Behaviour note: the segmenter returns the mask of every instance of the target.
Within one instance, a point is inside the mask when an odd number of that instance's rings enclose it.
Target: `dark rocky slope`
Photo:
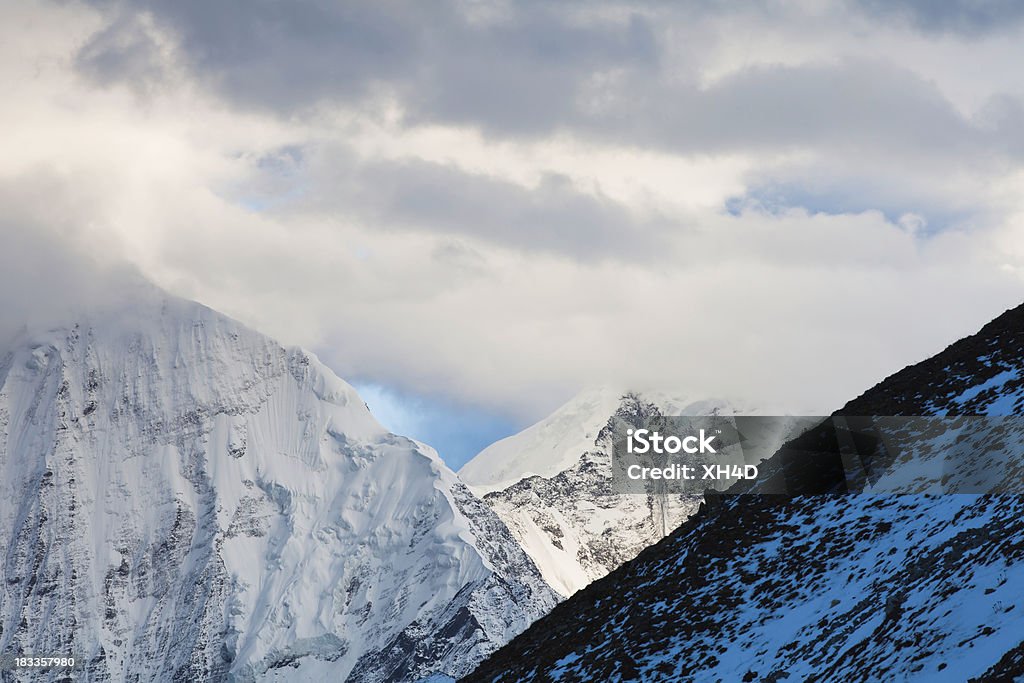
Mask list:
[[[835,466],[790,472],[791,490],[805,495],[752,495],[719,497],[670,536],[605,578],[586,587],[484,662],[466,681],[807,681],[948,680],[1011,681],[1024,675],[1024,497],[1012,495],[891,495],[847,494]],[[838,411],[844,415],[1021,414],[1024,397],[1024,308],[1009,310],[976,334],[954,344],[936,356],[894,374]]]

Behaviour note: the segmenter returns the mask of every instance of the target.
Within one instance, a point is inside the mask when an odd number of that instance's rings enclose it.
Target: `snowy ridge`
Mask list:
[[[1013,650],[1024,656],[1022,637],[1024,568],[1024,502],[1023,498],[879,496],[860,495],[839,499],[795,498],[787,502],[762,498],[735,499],[712,517],[696,518],[667,540],[575,596],[468,677],[466,681],[672,681],[679,680],[770,681],[794,680],[869,681],[887,680],[964,681],[983,676]],[[987,681],[1013,681],[993,674]]]
[[[1024,499],[1019,495],[832,495],[714,496],[672,535],[567,600],[486,661],[465,681],[706,680],[746,681],[833,680],[863,682],[884,681],[1024,681]],[[936,356],[898,372],[845,406],[840,415],[962,415],[1021,414],[1024,392],[1017,370],[1024,369],[1024,309],[1021,305]],[[832,489],[831,482],[815,481],[813,466],[805,478],[794,477],[812,491]]]
[[[600,432],[622,404],[624,395],[634,394],[656,405],[664,415],[696,415],[732,407],[721,401],[704,401],[652,391],[635,392],[624,388],[600,386],[582,391],[547,417],[522,431],[488,446],[460,469],[459,477],[480,495],[502,490],[528,477],[537,476],[550,478],[576,465],[582,454],[593,448]]]
[[[612,491],[610,482],[611,444],[608,424],[613,417],[638,424],[652,415],[729,415],[749,412],[724,401],[698,400],[647,391],[640,393],[605,387],[584,391],[544,420],[485,449],[460,471],[460,476],[496,511],[537,565],[544,579],[561,594],[568,596],[627,561],[648,546],[662,539],[697,510],[703,498],[699,495],[625,494]]]
[[[530,476],[552,477],[576,464],[582,454],[593,447],[599,432],[617,408],[624,392],[608,387],[601,387],[582,392],[547,417],[522,431],[491,444],[463,466],[458,473],[463,481],[480,495],[502,490]]]
[[[158,296],[115,311],[86,315],[75,325],[23,336],[0,361],[0,533],[6,548],[0,606],[0,652],[73,653],[89,662],[81,677],[91,680],[410,680],[437,670],[458,676],[550,608],[557,599],[501,523],[426,446],[387,432],[375,421],[356,392],[306,351],[286,347],[202,306]]]

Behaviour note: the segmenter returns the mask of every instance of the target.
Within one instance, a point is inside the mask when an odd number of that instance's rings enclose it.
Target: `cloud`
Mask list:
[[[294,201],[280,206],[283,213],[312,211],[322,214],[340,210],[379,230],[408,231],[467,238],[489,244],[531,252],[555,253],[583,261],[599,259],[622,260],[654,259],[666,246],[666,234],[672,227],[656,216],[638,215],[628,207],[605,196],[582,191],[567,176],[545,172],[534,186],[526,186],[500,178],[468,172],[453,165],[415,159],[361,161],[352,156],[351,151],[332,147],[312,162],[310,185],[295,193]]]
[[[118,83],[127,83],[137,92],[144,94],[163,86],[172,78],[172,65],[171,46],[164,41],[154,26],[151,15],[144,13],[124,13],[118,15],[107,25],[92,35],[77,52],[75,63],[78,69],[100,85],[108,86]]]
[[[127,38],[125,28],[151,21],[177,46],[177,56],[196,77],[232,101],[286,113],[301,111],[321,101],[357,102],[381,89],[409,101],[414,116],[420,113],[436,118],[485,120],[503,128],[533,127],[534,118],[548,123],[559,109],[570,107],[578,81],[599,64],[618,67],[624,62],[647,64],[656,56],[650,32],[638,15],[623,21],[576,22],[540,3],[499,10],[494,17],[471,15],[471,4],[448,1],[425,4],[388,2],[340,3],[319,0],[287,4],[266,1],[209,3],[196,0],[154,0],[135,3],[100,3],[110,18],[108,27],[98,33],[83,47],[78,60],[86,72],[106,78],[117,73],[132,81],[144,76],[136,66],[139,56],[156,52],[157,32],[136,32]],[[532,98],[520,97],[528,85]]]
[[[882,20],[899,19],[919,30],[930,33],[951,33],[974,37],[990,33],[1011,31],[1018,27],[1024,19],[1024,7],[1013,0],[949,0],[941,2],[932,2],[928,0],[856,0],[852,5],[869,16]]]
[[[950,168],[942,179],[930,174],[916,174],[896,165],[882,166],[868,162],[859,164],[848,162],[839,168],[819,159],[808,162],[781,165],[770,170],[749,173],[743,194],[728,198],[725,205],[736,216],[746,209],[754,208],[773,215],[783,214],[793,209],[802,209],[811,214],[846,215],[875,211],[880,213],[891,223],[898,224],[904,216],[915,215],[921,218],[928,234],[972,226],[991,226],[998,223],[1006,207],[992,197],[981,207],[976,198],[990,193],[983,180],[958,168]]]
[[[113,253],[99,254],[88,245],[91,235],[79,218],[93,211],[94,204],[88,193],[69,185],[66,179],[48,171],[38,171],[18,176],[0,178],[0,203],[4,208],[0,221],[0,324],[0,342],[4,342],[23,330],[30,330],[68,321],[84,308],[115,304],[146,282],[139,271]]]
[[[639,110],[632,135],[652,145],[669,145],[684,152],[720,152],[741,149],[790,149],[841,150],[849,156],[884,152],[888,156],[958,156],[968,153],[987,152],[997,149],[957,113],[937,88],[911,73],[890,64],[861,60],[845,60],[835,63],[788,66],[761,65],[744,68],[703,88],[680,88]],[[625,120],[631,102],[641,101],[638,93],[620,100],[621,109],[610,114],[610,118]]]
[[[1002,154],[999,136],[987,135],[955,108],[934,83],[888,60],[867,58],[871,50],[822,61],[800,63],[756,62],[737,65],[723,77],[707,84],[701,70],[717,49],[702,32],[726,42],[731,13],[716,5],[701,13],[684,3],[673,12],[654,4],[631,11],[615,3],[550,5],[543,3],[498,5],[489,12],[455,1],[412,6],[402,3],[219,3],[156,1],[110,5],[107,24],[78,51],[80,71],[106,84],[119,78],[142,88],[173,62],[235,106],[261,108],[287,116],[317,111],[325,105],[372,106],[383,99],[395,103],[408,126],[429,123],[474,126],[495,136],[544,136],[567,130],[621,143],[689,152],[720,153],[738,149],[844,148],[886,153],[895,145],[916,155]],[[970,26],[1024,15],[1005,3],[903,3],[857,4],[868,17],[911,16],[929,26]],[[780,20],[762,8],[753,16],[739,14],[743,22],[762,22],[751,31],[776,28]],[[839,10],[819,22],[828,28],[843,19]],[[698,50],[679,52],[675,41],[697,44]]]
[[[1004,64],[1021,50],[996,33],[939,36],[867,13],[792,3],[738,9],[722,4],[437,3],[432,5],[154,2],[7,6],[0,27],[0,74],[11,87],[0,121],[12,141],[0,161],[5,246],[3,320],[20,322],[52,304],[73,308],[79,284],[106,281],[93,273],[125,263],[176,294],[200,300],[283,340],[311,347],[343,376],[400,393],[510,414],[519,422],[539,417],[581,386],[604,382],[652,386],[698,395],[746,396],[767,404],[827,411],[903,365],[934,352],[1019,300],[1024,262],[1019,76]]]

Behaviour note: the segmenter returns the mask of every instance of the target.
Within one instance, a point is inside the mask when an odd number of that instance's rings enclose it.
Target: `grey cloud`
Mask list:
[[[969,37],[976,37],[989,33],[1011,30],[1019,26],[1024,18],[1024,4],[1016,0],[856,0],[850,5],[878,21],[900,20],[923,32],[957,34]]]
[[[55,173],[38,171],[0,180],[0,203],[4,208],[0,221],[0,327],[0,346],[25,327],[36,328],[72,319],[83,307],[109,304],[149,286],[137,270],[109,253],[100,259],[90,249],[90,237],[82,227],[91,221],[95,207],[88,197]]]
[[[460,2],[407,3],[219,2],[151,0],[145,3],[105,5],[111,24],[91,39],[79,55],[80,70],[99,78],[141,79],[153,71],[144,34],[131,39],[132,17],[142,13],[178,39],[178,55],[199,79],[239,106],[265,108],[290,116],[324,100],[358,105],[379,87],[399,96],[409,122],[436,122],[472,125],[497,136],[541,136],[564,130],[622,143],[693,152],[819,148],[891,155],[894,149],[916,156],[999,156],[1011,149],[998,135],[986,134],[957,112],[935,85],[896,64],[858,60],[794,66],[766,65],[747,68],[707,87],[677,62],[667,74],[659,22],[672,24],[678,40],[698,39],[700,16],[693,6],[640,5],[637,13],[613,5],[526,3],[503,6],[496,17],[480,19]],[[937,17],[969,15],[967,4],[957,11],[933,10]],[[767,8],[751,9],[770,31]],[[713,17],[726,13],[725,6],[713,5],[704,13]],[[863,11],[882,12],[868,3]],[[919,5],[901,3],[906,12]]]
[[[789,66],[758,66],[745,69],[703,88],[682,85],[665,93],[664,99],[652,100],[639,90],[621,98],[619,105],[604,112],[586,125],[609,128],[619,122],[632,138],[685,151],[724,151],[805,148],[828,149],[845,148],[847,152],[881,151],[890,158],[895,150],[919,155],[938,154],[947,155],[981,151],[992,143],[961,116],[934,86],[909,71],[887,64],[869,61],[849,60],[834,64]]]
[[[416,27],[429,18],[419,3],[405,6],[405,12],[395,11],[395,3],[300,2],[282,3],[270,0],[210,2],[199,0],[150,0],[132,1],[95,0],[91,3],[103,11],[109,24],[90,39],[77,54],[79,70],[102,83],[118,78],[134,86],[146,75],[135,66],[141,54],[145,62],[157,50],[155,34],[141,29],[146,18],[177,42],[176,58],[207,84],[236,102],[286,112],[298,110],[323,98],[357,100],[375,83],[404,76],[422,47],[423,32]]]
[[[654,217],[638,216],[609,198],[582,192],[565,177],[549,174],[533,189],[506,181],[466,172],[451,166],[419,160],[360,162],[336,149],[322,155],[322,166],[309,173],[316,180],[284,210],[349,211],[376,228],[424,231],[443,236],[461,236],[525,251],[558,254],[582,261],[652,259],[663,250],[666,232],[671,226]]]
[[[1024,159],[1024,102],[1019,98],[1003,93],[991,97],[976,117],[980,126],[998,140],[1007,154],[1017,159]]]
[[[548,8],[518,15],[511,21],[460,35],[450,49],[439,51],[427,62],[418,79],[407,84],[403,91],[413,119],[437,120],[476,125],[487,131],[508,134],[546,133],[563,126],[570,128],[579,116],[580,101],[591,78],[603,73],[618,70],[646,78],[658,71],[658,47],[649,21],[635,13],[617,23],[602,23],[583,26],[573,25]]]
[[[399,96],[409,122],[472,124],[497,138],[541,137],[565,130],[581,137],[683,154],[811,152],[828,168],[831,188],[812,175],[774,176],[771,164],[761,167],[746,199],[832,212],[880,209],[891,217],[905,210],[926,215],[933,227],[965,222],[984,207],[953,205],[919,186],[938,185],[952,170],[993,171],[1024,159],[1024,108],[1009,94],[994,99],[977,118],[965,118],[934,83],[904,67],[879,60],[851,58],[793,65],[758,64],[704,85],[686,64],[664,62],[668,22],[679,39],[697,39],[704,20],[736,12],[726,4],[636,5],[523,2],[502,6],[482,19],[470,5],[451,0],[427,3],[243,2],[149,0],[135,3],[101,3],[109,22],[78,54],[79,71],[101,81],[150,82],[160,75],[157,29],[176,38],[176,56],[204,83],[239,108],[258,107],[290,118],[323,101],[358,105],[380,88]],[[362,162],[308,139],[309,150],[292,149],[259,161],[262,173],[241,202],[253,209],[279,211],[304,207],[345,210],[382,229],[417,230],[586,260],[643,258],[661,251],[677,225],[634,214],[614,201],[582,193],[552,175],[535,190],[420,160]],[[995,4],[956,5],[941,11],[906,1],[889,10],[865,0],[854,8],[881,22],[899,16],[927,26],[982,26],[976,16],[996,16]],[[745,19],[770,30],[783,14],[761,3]],[[305,159],[320,147],[320,161]]]
[[[978,122],[963,118],[933,85],[910,72],[877,62],[849,60],[833,65],[751,67],[703,88],[678,85],[666,102],[646,101],[642,92],[628,93],[622,102],[588,118],[577,117],[575,126],[596,135],[613,135],[643,144],[687,153],[752,152],[794,148],[818,151],[817,160],[800,169],[762,166],[749,179],[749,193],[732,204],[753,200],[763,208],[801,206],[813,212],[840,213],[878,209],[894,220],[908,211],[924,216],[933,230],[978,220],[983,209],[944,184],[950,173],[985,167],[994,172],[1022,149],[1017,123],[1024,118],[1014,98],[1000,98]],[[466,237],[517,249],[565,255],[580,261],[650,259],[670,252],[666,245],[685,237],[686,225],[635,213],[612,200],[580,191],[565,179],[552,174],[534,189],[423,160],[363,162],[342,147],[318,148],[314,142],[309,150],[291,148],[259,160],[263,181],[251,193],[264,199],[258,208],[352,212],[370,226]]]
[[[125,38],[124,29],[139,15],[150,16],[179,41],[179,56],[198,77],[236,102],[291,114],[322,100],[357,102],[377,86],[387,86],[407,99],[416,115],[516,127],[546,125],[570,108],[579,81],[597,68],[649,62],[656,56],[651,33],[640,18],[577,24],[543,3],[526,4],[501,21],[473,21],[462,3],[441,0],[427,3],[309,1],[292,3],[238,0],[212,3],[197,0],[151,0],[134,3],[96,3],[110,15],[110,25],[91,39],[79,57],[86,73],[104,78],[118,73],[130,80],[137,77],[132,67],[148,37]]]
[[[403,5],[403,12],[392,2],[358,3],[317,2],[281,3],[270,0],[208,3],[200,0],[154,0],[143,5],[179,38],[183,59],[197,72],[235,99],[279,110],[292,110],[324,98],[358,99],[375,83],[405,76],[423,48],[424,34],[418,27],[430,22],[430,13],[425,4]],[[441,11],[437,18],[446,23],[448,11]]]
[[[167,64],[152,28],[141,15],[124,13],[119,15],[105,27],[92,36],[79,50],[76,56],[76,68],[103,86],[125,81],[138,92],[145,93],[163,85],[168,78]]]

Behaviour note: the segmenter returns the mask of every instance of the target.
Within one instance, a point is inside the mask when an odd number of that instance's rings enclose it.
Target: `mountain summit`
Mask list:
[[[658,415],[732,415],[742,411],[724,400],[696,400],[657,392],[636,392],[607,387],[586,390],[540,422],[485,449],[460,470],[460,477],[496,511],[538,566],[545,580],[563,595],[568,596],[627,561],[671,532],[698,509],[703,497],[699,494],[620,493],[614,490],[611,477],[612,421],[618,419],[634,424]]]
[[[405,681],[433,672],[461,675],[555,604],[556,598],[496,515],[467,489],[428,446],[388,432],[378,424],[356,392],[308,352],[280,344],[198,304],[157,295],[113,311],[83,314],[77,322],[20,336],[0,358],[0,541],[5,549],[0,596],[0,654],[58,654],[79,657],[87,680],[302,680]]]
[[[466,681],[508,682],[527,680],[590,681],[677,680],[772,681],[806,680],[877,681],[1015,681],[1024,676],[1024,501],[1021,495],[898,495],[871,493],[812,495],[791,488],[791,496],[749,495],[718,496],[667,538],[571,597],[486,661]],[[965,416],[1019,415],[1024,401],[1024,306],[1019,306],[934,357],[900,371],[847,404],[837,416],[932,415]]]

